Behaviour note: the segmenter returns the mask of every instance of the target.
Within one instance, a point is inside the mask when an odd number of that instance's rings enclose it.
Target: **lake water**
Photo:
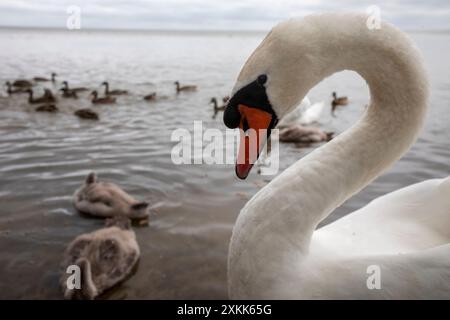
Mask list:
[[[148,226],[135,227],[142,254],[136,275],[103,297],[116,299],[207,298],[227,298],[226,265],[228,244],[233,224],[240,210],[249,198],[272,178],[253,172],[246,181],[235,178],[234,165],[173,165],[169,154],[175,143],[170,141],[171,132],[177,128],[193,129],[193,120],[202,120],[204,128],[225,129],[220,115],[214,120],[209,98],[228,95],[245,60],[263,38],[264,33],[202,33],[97,31],[87,32],[0,29],[1,60],[0,81],[58,73],[58,83],[37,86],[37,92],[47,87],[55,91],[65,79],[73,86],[85,86],[100,90],[101,81],[109,80],[111,88],[128,89],[133,94],[119,97],[116,105],[92,106],[86,93],[77,100],[58,98],[59,114],[37,114],[24,95],[7,96],[3,90],[0,102],[0,298],[61,299],[62,295],[58,285],[61,256],[67,244],[79,234],[92,231],[102,226],[104,221],[80,216],[71,204],[72,194],[90,172],[95,170],[101,180],[115,182],[138,199],[150,201],[154,209]],[[448,176],[450,172],[450,60],[450,33],[413,33],[413,37],[424,54],[432,85],[432,96],[425,128],[416,144],[393,168],[339,208],[322,223],[328,223],[364,205],[378,196],[422,180]],[[360,117],[368,100],[368,91],[363,80],[353,72],[341,72],[321,83],[308,94],[312,102],[325,101],[329,106],[332,90],[350,97],[350,105],[337,111],[337,118],[332,118],[327,108],[319,124],[321,128],[340,134]],[[280,145],[281,171],[313,149],[301,149],[291,145]],[[73,115],[74,110],[90,106],[100,114],[100,122],[81,121]],[[175,95],[174,80],[198,85],[198,92]],[[153,103],[143,101],[142,96],[153,91],[166,98]]]

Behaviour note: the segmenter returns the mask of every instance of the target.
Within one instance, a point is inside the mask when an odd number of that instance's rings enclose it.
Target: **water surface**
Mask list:
[[[245,182],[236,179],[233,165],[193,165],[175,166],[170,160],[170,151],[174,144],[169,138],[173,130],[180,127],[193,130],[193,120],[202,120],[205,128],[225,129],[220,116],[212,120],[212,110],[208,102],[213,95],[219,98],[228,94],[242,65],[265,35],[261,33],[90,32],[39,30],[1,30],[0,81],[46,75],[57,71],[59,81],[67,80],[74,86],[86,86],[100,90],[99,83],[109,79],[111,87],[130,90],[133,94],[118,98],[118,104],[111,106],[92,106],[85,94],[77,100],[59,99],[60,112],[56,114],[39,114],[26,102],[26,95],[0,96],[0,298],[62,299],[58,286],[59,264],[65,247],[76,235],[98,229],[104,221],[80,216],[72,206],[70,197],[89,172],[95,171],[102,180],[115,182],[137,198],[151,202],[154,209],[148,227],[135,227],[142,254],[138,270],[132,278],[106,296],[115,299],[129,298],[146,299],[177,298],[226,298],[226,263],[228,244],[233,224],[241,207],[272,177],[262,177],[254,172]],[[425,128],[417,143],[394,167],[335,211],[324,223],[328,223],[366,204],[374,198],[402,187],[427,179],[447,176],[450,171],[450,89],[449,70],[450,34],[417,33],[412,35],[424,54],[432,85],[432,96]],[[360,117],[368,100],[368,91],[364,81],[353,72],[342,72],[321,83],[308,94],[313,102],[324,101],[329,104],[331,91],[350,96],[351,104],[337,112],[338,118],[332,118],[327,110],[320,122],[320,128],[341,133]],[[313,148],[300,149],[292,145],[280,145],[282,171]],[[90,106],[100,114],[100,122],[83,121],[73,116],[73,110]],[[198,93],[175,95],[173,84],[174,80],[199,85]],[[166,98],[154,103],[143,102],[142,96],[153,91]],[[38,93],[45,87],[55,90],[61,86],[45,84],[37,88]]]

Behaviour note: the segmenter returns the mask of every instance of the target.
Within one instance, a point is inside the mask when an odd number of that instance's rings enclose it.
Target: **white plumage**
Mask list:
[[[283,118],[278,124],[279,128],[287,127],[298,124],[302,125],[306,125],[314,123],[319,121],[321,115],[324,108],[324,102],[320,102],[312,104],[311,103],[308,97],[305,97],[299,105],[292,111]]]
[[[234,228],[229,250],[228,269],[229,294],[231,298],[314,298],[329,299],[450,298],[450,178],[425,181],[381,197],[365,207],[318,230],[317,225],[337,207],[367,185],[399,159],[415,141],[424,120],[428,101],[428,83],[421,56],[413,43],[401,31],[384,22],[379,30],[369,30],[366,26],[367,16],[356,14],[325,14],[287,21],[275,27],[249,59],[241,71],[233,92],[252,81],[260,74],[267,74],[266,90],[274,110],[280,119],[290,112],[317,83],[336,72],[347,69],[356,71],[366,80],[370,90],[371,101],[367,112],[355,125],[325,145],[315,150],[291,166],[255,195],[241,211]],[[367,267],[378,266],[381,272],[381,288],[372,290],[367,287]]]

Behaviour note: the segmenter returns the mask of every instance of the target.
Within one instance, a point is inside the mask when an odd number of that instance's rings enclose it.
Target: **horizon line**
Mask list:
[[[69,29],[61,27],[49,26],[22,26],[4,25],[0,25],[0,29],[26,29],[28,30],[32,29],[41,30],[64,31],[78,32],[93,31],[136,32],[183,32],[187,33],[192,32],[202,32],[206,33],[217,32],[224,32],[222,33],[231,32],[254,33],[266,33],[270,31],[270,29],[265,30],[261,29],[199,29],[191,28],[193,29],[170,28],[125,28],[97,27],[93,27],[77,29]],[[417,33],[423,32],[434,33],[450,33],[450,28],[431,28],[429,29],[421,28],[419,29],[403,29],[404,32]]]
[[[0,25],[0,29],[30,29],[64,31],[78,32],[89,31],[116,31],[131,32],[135,31],[140,32],[201,32],[241,32],[264,33],[270,31],[270,29],[265,30],[263,29],[204,29],[188,28],[184,29],[180,28],[125,28],[117,27],[119,28],[103,27],[85,27],[78,29],[68,29],[63,27],[47,26],[22,26]]]

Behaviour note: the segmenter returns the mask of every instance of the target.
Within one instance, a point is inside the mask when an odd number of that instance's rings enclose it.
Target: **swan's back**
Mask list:
[[[314,252],[314,246],[324,244],[332,251],[345,255],[390,254],[411,253],[449,243],[450,239],[450,177],[443,179],[437,179],[429,180],[406,187],[376,199],[364,207],[316,231],[313,236],[310,252]]]
[[[325,104],[324,102],[317,102],[319,103],[315,103],[306,110],[305,111],[302,116],[300,120],[300,124],[306,125],[311,123],[318,122],[323,111]]]

